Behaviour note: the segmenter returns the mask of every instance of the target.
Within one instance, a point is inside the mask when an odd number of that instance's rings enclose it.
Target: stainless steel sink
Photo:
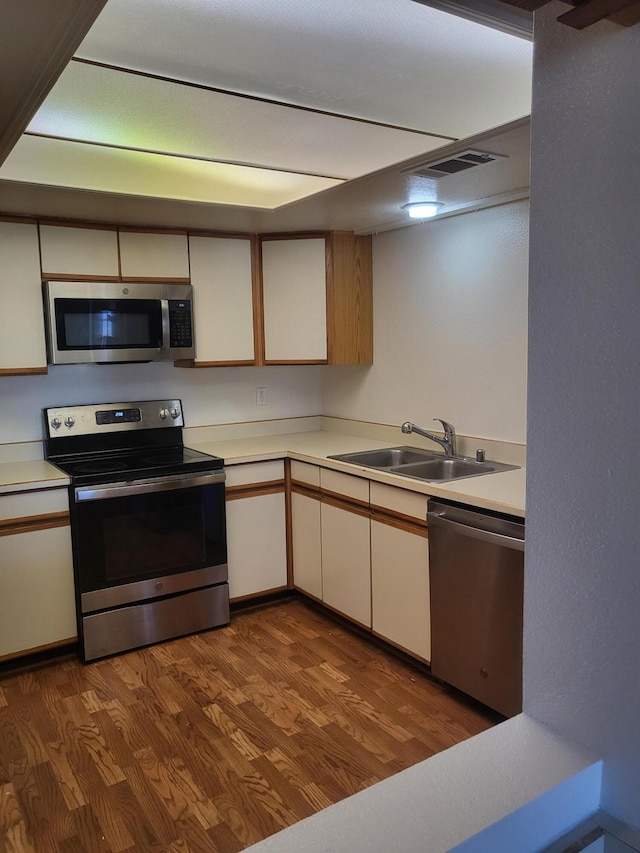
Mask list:
[[[453,457],[427,450],[405,446],[335,455],[328,458],[385,471],[395,474],[429,482],[445,482],[456,479],[467,478],[516,469],[520,466],[490,461],[479,462],[472,458],[457,456]]]
[[[395,473],[432,482],[449,480],[492,473],[496,472],[495,463],[487,462],[481,463],[474,460],[447,457],[424,461],[390,468],[391,473]]]
[[[329,457],[335,459],[374,468],[389,468],[414,463],[419,463],[438,455],[428,451],[422,451],[418,448],[404,447],[394,447],[375,450],[358,452]]]

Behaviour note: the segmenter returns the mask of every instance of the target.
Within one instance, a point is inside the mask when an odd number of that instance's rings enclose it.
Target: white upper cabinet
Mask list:
[[[28,223],[0,222],[0,374],[46,373],[46,353],[37,225]]]
[[[265,362],[326,362],[327,356],[326,254],[324,237],[295,239],[268,239],[262,241],[262,269],[264,313]]]
[[[250,239],[189,236],[189,246],[191,277],[194,293],[194,308],[196,351],[196,364],[222,364],[255,363],[253,293],[251,247]]]
[[[41,224],[40,229],[40,239],[42,274],[44,279],[60,277],[71,278],[80,278],[117,279],[119,275],[118,236],[116,229],[99,229],[95,228],[51,225]]]
[[[121,269],[123,279],[189,280],[189,259],[187,234],[156,233],[121,230],[119,234]]]

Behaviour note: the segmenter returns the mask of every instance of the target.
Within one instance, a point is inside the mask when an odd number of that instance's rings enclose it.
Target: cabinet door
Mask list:
[[[234,599],[282,588],[287,586],[286,532],[285,519],[285,499],[283,491],[279,493],[241,497],[227,501],[227,538],[230,598]]]
[[[372,618],[372,628],[375,633],[428,662],[431,656],[428,545],[426,530],[417,528],[413,531],[372,519],[371,526]]]
[[[322,576],[323,598],[324,603],[366,627],[371,627],[371,580],[370,557],[370,524],[368,515],[339,507],[333,504],[322,502],[321,510]]]
[[[23,533],[0,536],[0,658],[29,652],[51,644],[74,640],[76,636],[76,625],[74,587],[70,529],[66,526]]]
[[[262,267],[264,315],[265,362],[325,362],[327,358],[327,324],[325,238],[305,238],[300,239],[266,240],[262,241]]]
[[[234,239],[190,236],[189,240],[191,275],[191,281],[194,291],[194,305],[196,352],[196,363],[203,364],[255,363],[251,244],[249,239]]]
[[[35,224],[0,222],[0,374],[47,373],[43,306],[37,226]]]
[[[294,492],[292,496],[292,534],[293,556],[293,574],[294,586],[318,599],[322,600],[321,508],[320,499]]]
[[[101,229],[64,226],[40,225],[40,239],[42,274],[44,279],[63,276],[70,278],[102,278],[119,279],[118,237],[116,229]]]
[[[120,230],[119,235],[121,273],[123,278],[189,281],[189,264],[187,234],[154,233]]]

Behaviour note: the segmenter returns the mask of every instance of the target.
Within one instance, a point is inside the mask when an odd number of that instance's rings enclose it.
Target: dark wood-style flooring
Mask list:
[[[10,853],[102,853],[125,851],[232,853],[491,726],[498,718],[300,601],[235,615],[230,626],[86,665],[71,660],[0,680],[0,851]]]

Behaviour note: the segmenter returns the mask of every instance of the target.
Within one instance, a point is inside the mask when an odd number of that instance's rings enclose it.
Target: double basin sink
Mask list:
[[[442,483],[457,479],[466,478],[517,469],[519,466],[491,461],[478,461],[472,458],[457,456],[447,456],[441,453],[406,446],[402,446],[328,456],[328,458],[383,471],[432,483]]]

